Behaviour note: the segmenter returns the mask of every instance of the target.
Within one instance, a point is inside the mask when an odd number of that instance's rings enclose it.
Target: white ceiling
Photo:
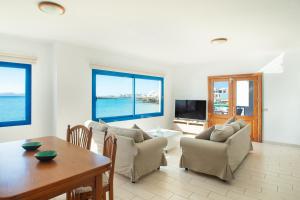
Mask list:
[[[262,64],[289,48],[300,45],[299,37],[300,33],[300,0],[173,0],[59,0],[55,1],[66,7],[66,13],[62,16],[53,16],[40,12],[37,8],[38,0],[0,0],[0,33],[10,34],[53,41],[61,41],[101,49],[106,49],[113,52],[132,55],[141,58],[145,58],[173,65],[194,65],[213,62],[230,60],[249,61],[254,64]],[[229,43],[224,45],[211,45],[210,40],[216,37],[229,37]]]

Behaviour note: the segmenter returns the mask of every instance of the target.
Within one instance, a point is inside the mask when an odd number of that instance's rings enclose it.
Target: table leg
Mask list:
[[[97,200],[102,200],[103,190],[102,178],[102,174],[99,175],[95,177],[95,182],[94,195],[94,199]]]

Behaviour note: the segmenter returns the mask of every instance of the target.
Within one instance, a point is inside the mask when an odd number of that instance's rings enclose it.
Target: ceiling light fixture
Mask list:
[[[63,15],[65,13],[65,9],[62,5],[52,2],[47,1],[43,1],[39,3],[38,6],[41,11],[48,14],[55,15]]]
[[[220,37],[222,38],[216,38],[211,40],[211,44],[223,44],[229,41],[228,40],[228,39],[224,37]]]

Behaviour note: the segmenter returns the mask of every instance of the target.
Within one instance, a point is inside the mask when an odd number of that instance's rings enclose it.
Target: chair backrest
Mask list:
[[[78,125],[71,128],[69,124],[68,126],[67,133],[67,142],[69,142],[80,147],[90,150],[92,137],[92,128],[89,129],[82,125]]]
[[[111,166],[109,172],[109,184],[112,185],[113,181],[115,165],[116,152],[117,148],[117,140],[115,136],[116,135],[110,134],[108,135],[106,130],[104,137],[103,154],[105,156],[111,159]]]

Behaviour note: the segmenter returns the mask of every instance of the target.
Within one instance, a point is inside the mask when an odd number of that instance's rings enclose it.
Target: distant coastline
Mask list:
[[[0,97],[20,97],[25,96],[25,94],[11,93],[0,93]]]
[[[137,101],[145,103],[152,103],[159,104],[159,98],[157,97],[136,97]],[[95,98],[98,100],[113,99],[129,99],[133,97],[131,96],[103,96],[99,97],[99,96]]]

